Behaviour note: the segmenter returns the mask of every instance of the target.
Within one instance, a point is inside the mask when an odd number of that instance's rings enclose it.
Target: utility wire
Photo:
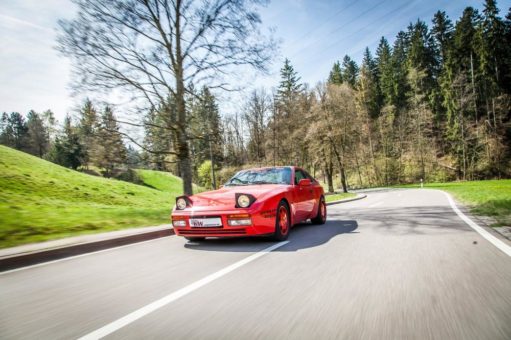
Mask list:
[[[383,0],[353,18],[349,21],[331,31],[328,35],[330,35],[336,32],[350,24],[359,19],[359,18],[373,10],[388,0]],[[301,48],[292,55],[291,58],[293,58],[304,50],[310,46],[310,44]]]
[[[320,24],[307,32],[299,38],[292,41],[290,44],[293,45],[298,42],[302,40],[313,32],[316,31],[330,21],[335,18],[342,12],[346,10],[358,2],[359,2],[359,0],[355,0],[350,3],[336,12],[331,16]]]

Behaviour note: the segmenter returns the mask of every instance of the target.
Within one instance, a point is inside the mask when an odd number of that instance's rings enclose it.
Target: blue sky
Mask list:
[[[392,43],[397,32],[406,28],[408,24],[420,18],[430,24],[432,16],[438,9],[446,11],[452,21],[457,20],[466,6],[482,9],[482,1],[398,0],[340,0],[336,1],[306,0],[273,0],[261,13],[265,29],[274,28],[276,37],[282,40],[280,55],[276,57],[270,76],[258,76],[251,86],[277,86],[279,79],[278,71],[285,57],[289,58],[303,80],[312,86],[326,78],[333,63],[347,53],[359,63],[366,45],[374,52],[380,38],[384,36]],[[31,109],[38,111],[52,109],[60,120],[68,112],[72,112],[83,98],[71,98],[68,86],[70,74],[70,64],[54,50],[57,22],[58,18],[71,18],[75,12],[75,6],[68,0],[0,0],[0,40],[2,44],[0,55],[0,111],[18,111],[25,114]],[[231,98],[232,107],[222,106],[226,112],[241,106],[239,94]],[[511,0],[497,1],[503,17],[511,5]]]

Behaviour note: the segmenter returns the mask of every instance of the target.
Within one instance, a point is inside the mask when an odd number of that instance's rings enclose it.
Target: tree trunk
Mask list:
[[[176,5],[176,17],[175,21],[176,39],[176,63],[175,67],[176,85],[176,107],[178,122],[177,136],[178,148],[178,156],[181,176],[183,181],[183,193],[186,195],[193,195],[192,178],[192,170],[188,142],[186,134],[186,116],[185,93],[183,69],[183,58],[181,48],[181,34],[180,19],[181,15],[180,11],[181,1],[177,0]]]

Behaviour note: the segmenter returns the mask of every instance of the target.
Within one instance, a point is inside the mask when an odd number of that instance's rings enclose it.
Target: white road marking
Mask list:
[[[483,237],[495,246],[506,254],[511,257],[511,247],[506,244],[491,234],[473,221],[462,212],[458,208],[455,203],[450,194],[443,192],[447,197],[450,204],[455,213],[466,223]]]
[[[142,244],[152,242],[163,239],[174,235],[170,235],[154,239],[138,242],[106,249],[101,250],[82,254],[68,257],[64,258],[36,264],[18,268],[1,272],[0,271],[0,275],[2,275],[33,268],[44,266],[55,263],[62,262],[78,258],[96,254],[101,253],[107,252],[119,249],[125,248]]]
[[[377,202],[373,204],[368,206],[370,208],[376,207],[383,204],[383,202],[381,201],[379,202]]]
[[[269,253],[274,250],[283,246],[290,241],[283,241],[262,250],[233,264],[203,278],[168,295],[145,306],[129,314],[106,325],[78,339],[83,340],[100,339],[118,330],[143,317],[194,291],[231,272]]]

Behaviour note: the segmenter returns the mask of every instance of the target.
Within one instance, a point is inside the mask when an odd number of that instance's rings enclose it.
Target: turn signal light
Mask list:
[[[236,218],[238,219],[228,219],[228,221],[227,221],[229,226],[248,226],[252,225],[252,222],[250,218],[246,218],[240,219]]]

